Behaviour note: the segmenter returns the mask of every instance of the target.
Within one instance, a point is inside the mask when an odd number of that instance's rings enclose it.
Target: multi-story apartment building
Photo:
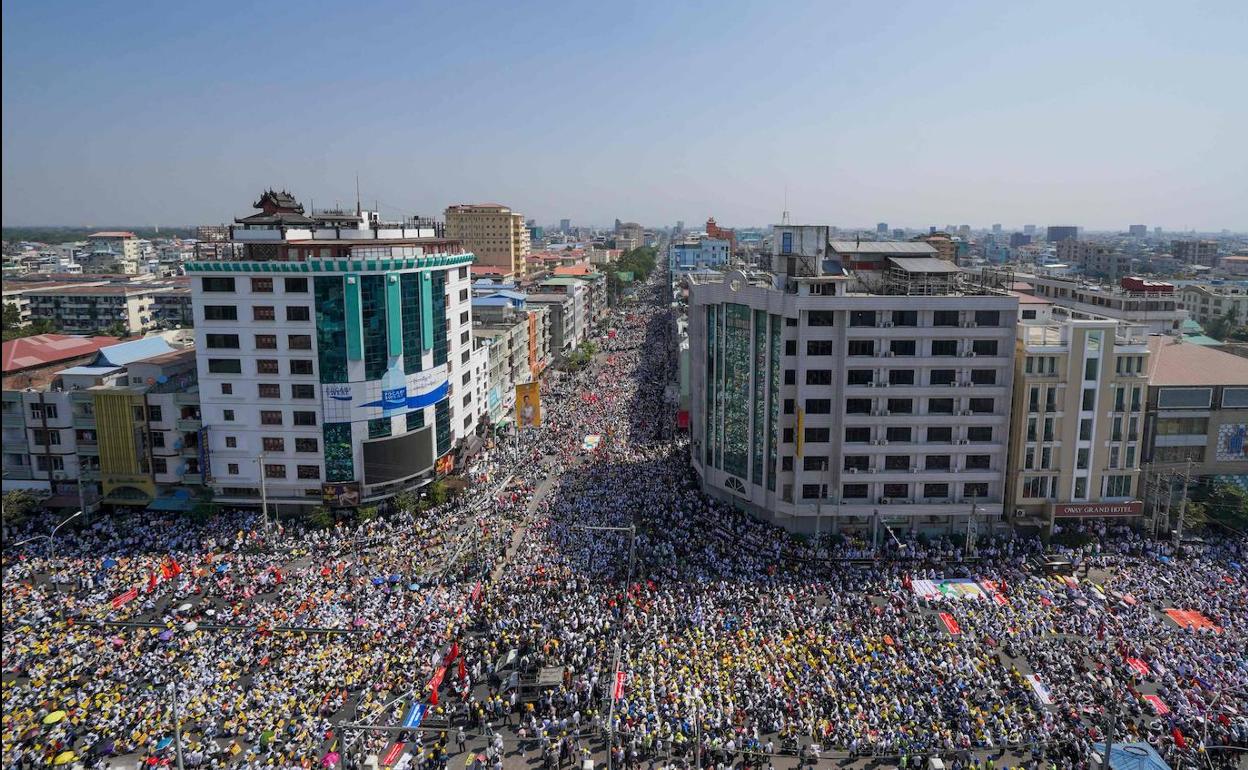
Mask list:
[[[169,286],[141,283],[77,283],[55,285],[45,288],[33,288],[25,291],[24,296],[29,302],[30,320],[48,320],[61,332],[76,334],[102,333],[117,325],[124,336],[141,335],[160,327],[159,320],[155,312],[158,296],[171,291]]]
[[[1189,239],[1191,240],[1171,240],[1171,255],[1180,263],[1190,265],[1194,264],[1215,267],[1218,263],[1218,243],[1214,240]]]
[[[1131,274],[1134,263],[1133,257],[1111,244],[1066,239],[1057,243],[1057,257],[1060,262],[1070,265],[1077,265],[1085,275],[1104,278],[1114,281]]]
[[[628,242],[628,249],[637,248],[645,244],[645,234],[644,229],[639,223],[633,222],[626,222],[618,225],[615,234],[618,248],[624,249],[624,246],[618,245],[621,241]]]
[[[1078,240],[1078,226],[1048,226],[1046,230],[1046,240],[1051,243],[1058,243],[1068,240]]]
[[[1055,522],[1082,517],[1130,517],[1142,515],[1140,472],[1143,455],[1143,422],[1149,358],[1146,329],[1111,319],[1073,319],[1058,308],[1048,320],[1024,321],[1018,326],[1008,481],[1011,516],[1016,524],[1030,523],[1050,530]]]
[[[1126,289],[1119,286],[1096,284],[1079,278],[1038,272],[1033,274],[1013,273],[1008,275],[1014,282],[1026,284],[1033,288],[1025,291],[1066,309],[1071,318],[1080,319],[1113,318],[1130,324],[1147,326],[1150,332],[1161,334],[1176,333],[1187,314],[1180,306],[1171,286],[1164,284],[1150,285],[1143,290]],[[1006,277],[1005,273],[998,272],[997,276]]]
[[[880,533],[880,524],[942,531],[998,519],[1004,507],[1016,297],[974,284],[926,244],[828,242],[828,227],[774,226],[771,274],[734,271],[706,282],[692,281],[689,303],[691,461],[706,492],[794,531],[853,530]]]
[[[463,244],[464,248],[475,255],[474,270],[481,274],[490,273],[499,277],[522,279],[527,275],[526,259],[530,251],[530,239],[524,216],[500,204],[461,204],[448,207],[445,211],[447,237]]]
[[[211,484],[219,500],[255,504],[263,493],[278,506],[349,505],[383,498],[432,478],[437,464],[475,427],[469,265],[474,257],[457,242],[441,238],[421,220],[386,224],[372,214],[309,216],[290,194],[267,191],[255,205],[259,213],[235,220],[231,238],[245,247],[242,260],[190,262],[201,403],[212,459]]]
[[[1145,425],[1145,460],[1153,471],[1187,473],[1189,460],[1192,480],[1202,477],[1230,477],[1242,484],[1248,484],[1248,359],[1209,347],[1185,342],[1179,337],[1151,337],[1148,341],[1150,357]]]
[[[139,270],[141,255],[140,241],[133,232],[122,231],[101,231],[88,236],[86,249],[79,259],[88,272],[136,274]]]
[[[545,309],[549,323],[549,347],[551,359],[555,360],[570,353],[582,340],[577,337],[576,304],[574,295],[566,293],[530,293],[525,295],[525,301],[529,307],[539,307]]]
[[[1206,325],[1228,316],[1235,319],[1237,325],[1248,324],[1248,286],[1240,284],[1187,284],[1178,289],[1180,305],[1192,319],[1201,324]]]

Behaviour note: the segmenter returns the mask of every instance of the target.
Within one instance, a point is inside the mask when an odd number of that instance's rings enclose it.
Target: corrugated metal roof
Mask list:
[[[153,336],[101,348],[91,366],[123,366],[132,362],[149,358],[178,350],[161,337]]]
[[[839,254],[902,254],[922,256],[937,254],[937,250],[929,244],[924,242],[894,241],[874,241],[870,242],[840,241],[832,241],[827,245],[831,250]]]
[[[60,375],[81,375],[102,376],[119,371],[124,368],[120,366],[96,365],[84,365],[67,368],[57,373]]]
[[[889,257],[888,261],[894,265],[910,273],[959,273],[958,267],[949,262],[932,257],[917,257],[911,258]]]

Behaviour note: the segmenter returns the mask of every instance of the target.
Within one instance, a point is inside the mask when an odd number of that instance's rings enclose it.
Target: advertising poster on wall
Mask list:
[[[533,382],[516,385],[516,416],[517,426],[522,429],[529,427],[540,427],[541,421],[540,383]]]
[[[443,366],[410,374],[401,380],[389,373],[381,380],[340,383],[329,383],[322,385],[325,422],[353,422],[389,416],[395,416],[432,405],[445,398],[449,391],[447,368]]]
[[[1246,451],[1246,443],[1248,443],[1248,425],[1242,424],[1227,424],[1219,427],[1216,450],[1217,461],[1222,462],[1248,460],[1248,451]]]

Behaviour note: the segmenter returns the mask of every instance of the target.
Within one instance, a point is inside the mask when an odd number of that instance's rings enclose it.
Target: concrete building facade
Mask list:
[[[522,279],[528,275],[526,259],[530,252],[531,239],[523,215],[500,204],[461,204],[448,207],[445,212],[447,238],[457,241],[476,257],[473,268],[480,272],[488,270],[500,277]]]

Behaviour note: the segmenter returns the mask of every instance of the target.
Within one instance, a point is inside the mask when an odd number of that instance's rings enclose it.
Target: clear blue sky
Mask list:
[[[786,190],[794,221],[845,225],[1076,224],[1095,229],[1142,223],[1177,229],[1248,228],[1248,2],[1220,2],[930,2],[526,2],[238,3],[5,1],[3,8],[3,224],[187,224],[220,222],[245,213],[261,187],[282,186],[318,205],[351,201],[357,171],[365,200],[381,200],[383,213],[437,214],[454,201],[500,201],[542,222],[610,223],[615,217],[655,224],[716,218],[729,226],[778,222]]]

